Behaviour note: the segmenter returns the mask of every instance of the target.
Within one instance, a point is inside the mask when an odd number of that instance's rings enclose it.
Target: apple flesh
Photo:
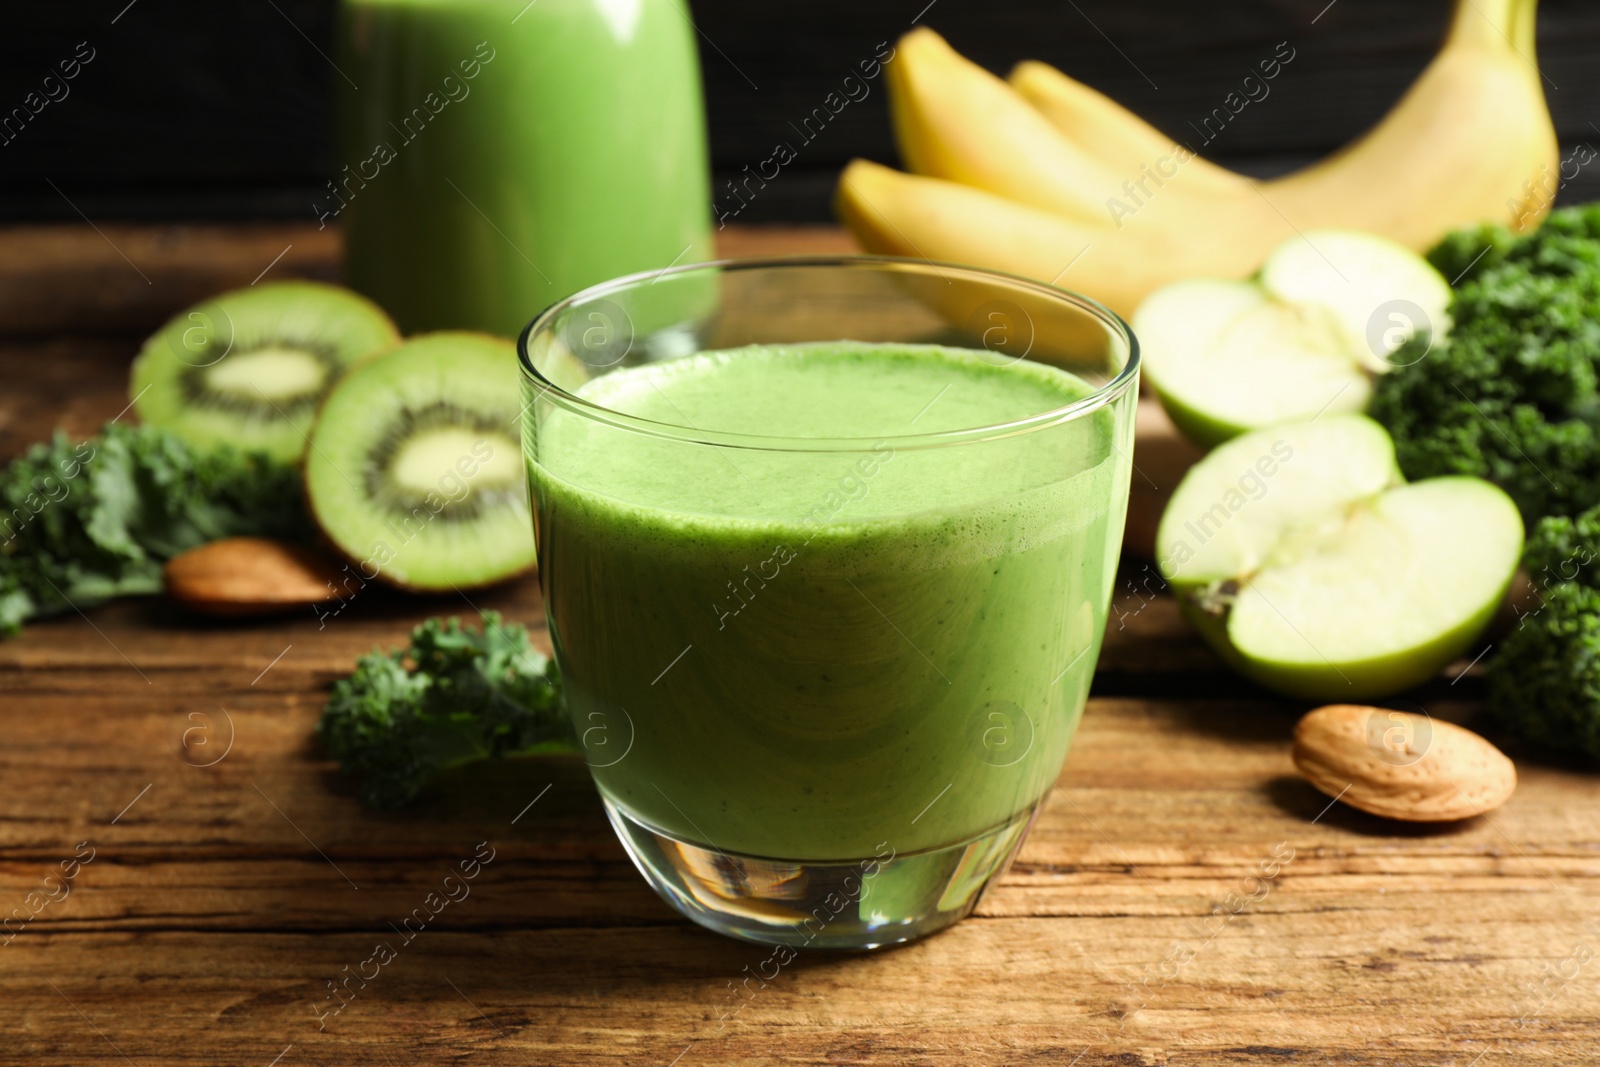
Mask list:
[[[1418,331],[1441,339],[1448,330],[1452,291],[1448,282],[1430,263],[1402,245],[1375,234],[1340,230],[1312,230],[1282,244],[1270,255],[1259,274],[1262,290],[1279,300],[1325,314],[1343,338],[1348,350],[1368,369],[1379,374],[1393,368],[1389,357]]]
[[[1352,359],[1345,338],[1326,314],[1306,311],[1271,297],[1255,283],[1199,280],[1171,284],[1151,295],[1137,312],[1131,325],[1141,344],[1144,374],[1177,427],[1195,443],[1208,448],[1253,429],[1312,418],[1323,412],[1358,412],[1365,407],[1372,393],[1369,375]]]
[[[1253,429],[1363,410],[1371,397],[1373,376],[1392,368],[1394,352],[1420,329],[1442,339],[1449,326],[1450,286],[1424,258],[1385,238],[1353,231],[1321,230],[1294,237],[1274,250],[1254,281],[1189,280],[1164,287],[1151,294],[1133,316],[1132,325],[1141,346],[1145,375],[1178,428],[1197,444],[1208,448]]]
[[[1521,556],[1524,528],[1515,506],[1499,488],[1473,477],[1444,477],[1406,484],[1396,467],[1392,442],[1381,427],[1361,415],[1340,415],[1247,433],[1215,449],[1184,477],[1165,513],[1157,537],[1159,566],[1185,613],[1230,666],[1270,689],[1309,700],[1336,701],[1382,698],[1427,680],[1469,648],[1502,602]]]

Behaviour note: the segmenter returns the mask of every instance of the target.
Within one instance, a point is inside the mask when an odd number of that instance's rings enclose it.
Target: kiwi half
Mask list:
[[[376,304],[341,287],[309,281],[273,282],[224,293],[178,314],[146,342],[133,366],[130,389],[139,418],[147,424],[164,426],[201,449],[225,444],[266,453],[287,463],[302,456],[319,404],[346,367],[400,340],[394,324]]]
[[[444,332],[420,335],[348,372],[330,391],[313,430],[305,470],[311,512],[326,536],[359,566],[363,575],[415,590],[438,591],[491,584],[532,568],[535,552],[519,435],[520,391],[515,349],[510,341],[474,333]]]

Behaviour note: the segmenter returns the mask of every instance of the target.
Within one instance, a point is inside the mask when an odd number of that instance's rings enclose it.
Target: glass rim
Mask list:
[[[516,341],[521,376],[541,390],[535,400],[551,396],[564,409],[619,428],[674,441],[764,451],[807,452],[857,452],[887,443],[898,450],[938,447],[1006,438],[1081,419],[1123,397],[1136,380],[1141,363],[1139,341],[1124,319],[1101,303],[1079,293],[1006,272],[920,258],[855,254],[813,254],[717,259],[628,274],[584,288],[546,307],[523,328]],[[998,282],[1068,306],[1098,321],[1112,337],[1121,341],[1128,355],[1121,369],[1106,382],[1074,401],[1020,418],[994,424],[912,434],[865,437],[802,437],[763,435],[701,428],[629,415],[570,392],[546,377],[533,363],[528,343],[561,313],[582,304],[665,278],[700,272],[712,273],[794,268],[879,269],[888,274],[891,268],[960,275],[981,281]]]

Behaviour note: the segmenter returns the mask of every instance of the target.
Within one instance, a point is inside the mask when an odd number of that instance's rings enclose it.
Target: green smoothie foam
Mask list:
[[[926,346],[842,342],[720,351],[608,373],[584,386],[582,398],[637,418],[712,431],[766,435],[775,447],[719,448],[625,429],[559,407],[542,417],[529,454],[540,563],[552,633],[572,712],[603,794],[634,819],[667,834],[725,852],[799,860],[840,860],[950,846],[993,829],[1032,806],[1053,783],[1081,713],[1099,646],[1121,531],[1121,483],[1103,412],[981,442],[931,447],[907,435],[989,426],[1045,413],[1088,395],[1091,387],[1065,372],[1027,361],[996,367],[990,354]],[[863,438],[860,447],[818,452],[815,438]]]

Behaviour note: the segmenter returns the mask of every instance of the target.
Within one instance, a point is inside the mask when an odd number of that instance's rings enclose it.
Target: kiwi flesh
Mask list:
[[[507,340],[464,331],[422,334],[349,371],[329,392],[313,430],[304,471],[311,512],[327,538],[359,567],[363,577],[422,591],[444,591],[492,584],[531,569],[536,558],[520,441],[520,383],[514,346]]]
[[[201,449],[224,445],[265,452],[282,462],[295,462],[304,453],[319,404],[346,368],[400,340],[394,324],[376,304],[348,290],[319,282],[285,280],[222,293],[177,315],[145,343],[133,366],[130,391],[141,422],[165,427]]]

